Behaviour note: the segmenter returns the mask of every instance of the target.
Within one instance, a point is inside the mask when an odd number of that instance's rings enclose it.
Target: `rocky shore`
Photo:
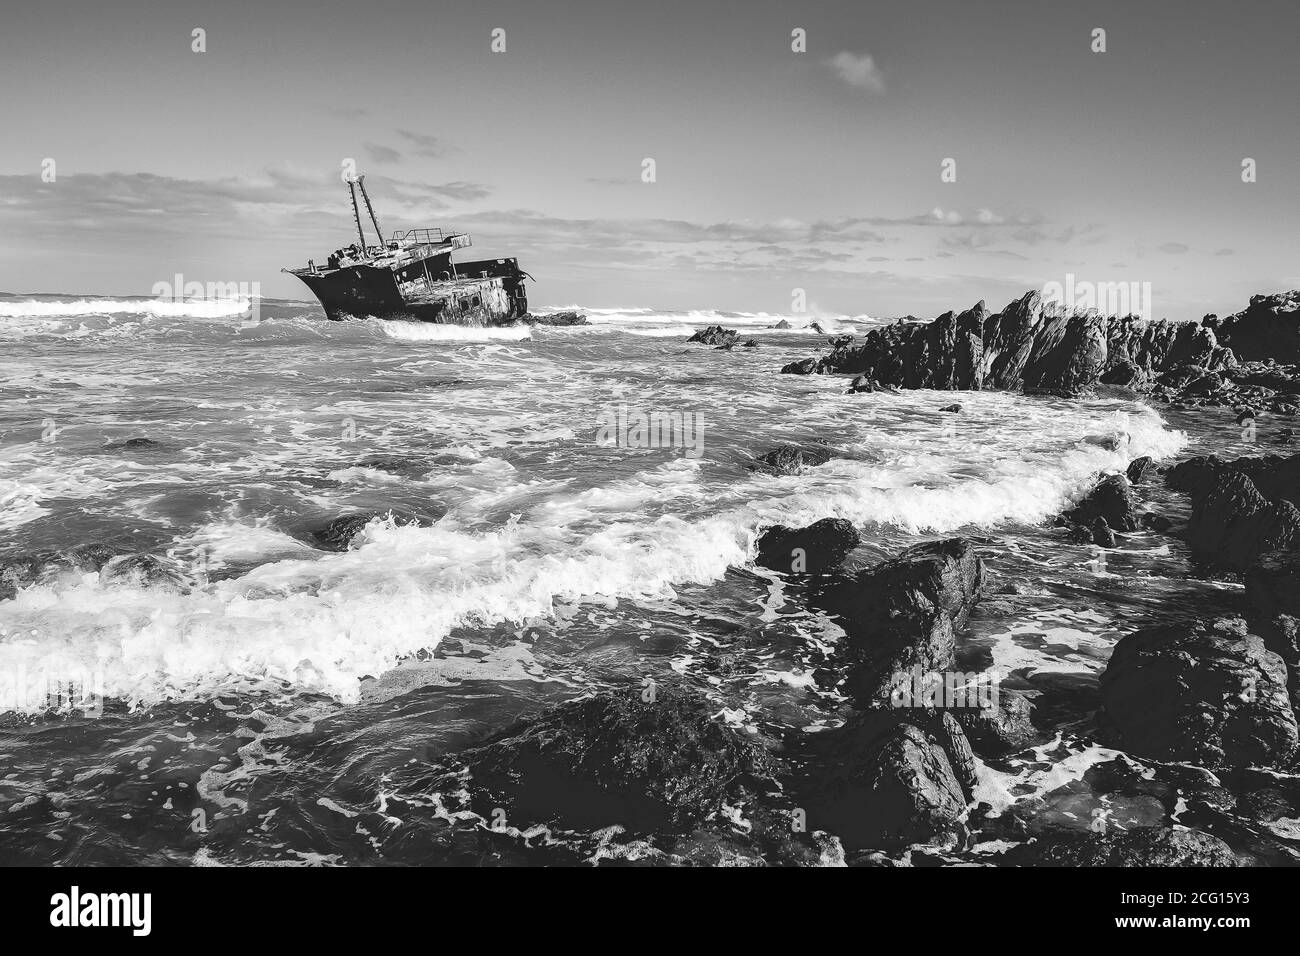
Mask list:
[[[1170,606],[1166,620],[1141,623],[1117,642],[1102,674],[1094,713],[1081,729],[1119,752],[1162,811],[1144,826],[1040,826],[994,808],[983,762],[1040,748],[1062,729],[1026,695],[1007,689],[991,704],[956,706],[941,693],[917,700],[917,675],[946,675],[958,669],[960,638],[974,608],[991,593],[991,573],[977,541],[956,537],[919,544],[862,571],[844,565],[861,540],[853,523],[830,517],[807,526],[761,528],[755,544],[755,564],[779,576],[792,596],[840,624],[843,636],[814,674],[818,686],[843,700],[842,719],[823,733],[772,738],[718,719],[701,688],[647,684],[599,693],[528,718],[469,751],[442,758],[428,782],[442,792],[464,782],[458,810],[483,815],[501,811],[526,843],[552,831],[620,832],[620,862],[751,865],[840,863],[893,866],[908,849],[1006,844],[987,861],[998,865],[1091,866],[1223,866],[1297,860],[1294,853],[1267,841],[1300,819],[1296,701],[1300,700],[1300,455],[1233,458],[1195,457],[1164,468],[1148,458],[1135,458],[1123,472],[1106,475],[1058,518],[1061,533],[1106,551],[1138,531],[1166,534],[1185,543],[1201,576],[1245,583],[1235,616],[1201,616],[1194,605]],[[995,315],[978,306],[925,323],[901,323],[870,331],[861,342],[837,339],[828,355],[787,364],[783,373],[854,375],[850,393],[906,388],[1001,389],[1072,397],[1115,386],[1182,408],[1231,406],[1235,423],[1244,429],[1263,411],[1283,418],[1295,414],[1298,294],[1258,297],[1239,315],[1184,324],[1058,312],[1030,293]],[[753,469],[788,477],[826,463],[828,452],[816,446],[782,446],[756,455]],[[1190,519],[1179,522],[1143,505],[1143,488],[1159,481],[1190,499]],[[714,347],[734,345],[735,332],[713,326],[690,339]]]

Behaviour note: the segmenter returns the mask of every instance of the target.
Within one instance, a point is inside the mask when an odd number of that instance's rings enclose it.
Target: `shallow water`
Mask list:
[[[100,717],[47,715],[43,693],[13,693],[0,735],[0,858],[59,862],[515,862],[508,847],[486,860],[462,834],[482,821],[449,822],[436,795],[403,790],[408,769],[544,706],[632,679],[683,676],[708,690],[730,722],[786,734],[812,733],[839,721],[841,701],[811,680],[840,631],[751,562],[758,528],[844,516],[865,531],[851,564],[866,566],[915,541],[958,532],[977,539],[999,587],[1016,580],[1021,593],[992,595],[977,611],[961,645],[961,664],[1033,693],[1061,731],[1059,743],[982,768],[991,812],[1088,827],[1100,806],[1114,820],[1168,812],[1143,803],[1122,807],[1092,784],[1099,768],[1128,760],[1090,741],[1097,676],[1116,638],[1171,605],[1235,608],[1236,586],[1191,578],[1176,539],[1139,532],[1099,562],[1096,548],[1072,544],[1048,521],[1104,471],[1224,440],[1199,422],[1168,423],[1141,402],[922,391],[845,396],[843,378],[778,376],[779,366],[826,344],[808,329],[770,330],[781,316],[598,310],[592,327],[484,330],[369,321],[329,323],[309,304],[265,301],[256,325],[218,309],[0,298],[4,374],[0,407],[0,560],[97,542],[158,556],[175,572],[170,585],[68,573],[0,600],[0,669],[21,688],[92,684],[107,700]],[[825,444],[832,460],[795,477],[751,471],[752,457],[781,443]],[[343,513],[392,510],[413,521],[375,519],[344,553],[321,550],[310,530]],[[652,448],[616,426],[639,413],[682,415],[676,443]],[[691,330],[714,321],[739,329],[759,346],[723,351],[684,342]],[[1149,504],[1174,517],[1184,503],[1152,487]],[[820,319],[828,332],[870,322]]]

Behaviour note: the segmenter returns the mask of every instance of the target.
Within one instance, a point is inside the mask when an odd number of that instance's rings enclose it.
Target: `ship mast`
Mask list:
[[[351,198],[351,202],[354,215],[354,219],[360,241],[360,248],[364,254],[366,243],[360,220],[356,194],[356,181],[349,178],[348,182]]]
[[[370,218],[377,234],[379,245],[382,247],[384,243],[383,234],[376,217],[371,203],[364,185],[364,174],[358,178],[358,183]]]

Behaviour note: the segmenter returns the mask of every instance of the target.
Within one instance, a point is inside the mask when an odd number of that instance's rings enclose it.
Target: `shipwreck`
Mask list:
[[[329,320],[369,317],[476,326],[506,324],[527,314],[528,306],[524,280],[533,278],[519,269],[515,257],[454,263],[453,252],[472,246],[470,235],[433,228],[417,228],[394,232],[386,242],[364,184],[364,176],[347,180],[358,241],[331,253],[323,267],[309,259],[306,267],[282,270],[300,278],[319,300]],[[378,242],[369,243],[362,226],[357,194],[358,187]]]

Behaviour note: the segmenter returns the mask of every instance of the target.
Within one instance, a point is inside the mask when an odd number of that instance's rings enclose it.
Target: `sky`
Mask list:
[[[1294,54],[1300,6],[1292,1],[1063,3],[951,0],[780,2],[577,0],[554,2],[127,0],[103,3],[46,1],[6,9],[0,53],[0,291],[147,294],[160,281],[257,283],[265,296],[304,298],[307,290],[281,271],[351,242],[355,233],[341,169],[350,159],[365,176],[383,231],[433,225],[470,233],[475,246],[459,258],[515,256],[531,275],[534,305],[791,312],[798,289],[812,312],[928,317],[985,299],[993,309],[1050,282],[1150,282],[1153,315],[1189,319],[1241,310],[1252,294],[1300,286],[1300,60]],[[1245,159],[1254,160],[1255,182],[1242,181]]]

